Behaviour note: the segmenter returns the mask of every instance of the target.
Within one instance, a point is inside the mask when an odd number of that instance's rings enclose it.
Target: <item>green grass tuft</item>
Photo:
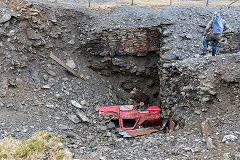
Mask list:
[[[33,153],[37,151],[37,152],[42,151],[44,151],[46,148],[43,140],[35,139],[30,139],[32,140],[28,140],[24,142],[23,143],[19,149],[16,153],[19,159],[20,158],[27,157],[31,155]]]
[[[64,160],[62,159],[66,156],[64,155],[66,154],[62,153],[56,156],[56,160]]]

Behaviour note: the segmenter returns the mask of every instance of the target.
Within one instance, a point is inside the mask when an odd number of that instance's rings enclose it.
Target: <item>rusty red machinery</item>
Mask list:
[[[161,108],[157,106],[151,106],[145,110],[143,111],[137,111],[134,105],[117,105],[115,106],[100,106],[99,109],[99,116],[106,116],[111,117],[112,120],[118,120],[119,122],[119,128],[130,130],[134,129],[138,127],[145,122],[149,123],[148,124],[153,126],[162,124],[161,123],[161,115],[160,117]],[[124,125],[124,121],[127,120],[135,120],[135,123],[130,127],[125,127]]]

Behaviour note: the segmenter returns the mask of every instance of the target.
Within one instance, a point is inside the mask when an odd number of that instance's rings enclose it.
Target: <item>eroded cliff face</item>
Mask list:
[[[109,159],[123,159],[128,156],[130,159],[151,158],[154,154],[156,159],[169,159],[201,158],[209,154],[209,159],[221,159],[223,151],[228,153],[238,151],[239,145],[239,140],[228,144],[222,142],[222,137],[229,134],[239,135],[239,82],[240,77],[239,32],[236,28],[224,34],[228,41],[224,44],[220,44],[219,53],[216,57],[208,56],[201,58],[191,58],[198,54],[201,49],[200,37],[204,27],[196,22],[204,20],[204,24],[208,20],[210,13],[208,9],[193,7],[176,7],[164,9],[159,13],[134,6],[125,8],[118,8],[112,11],[114,16],[106,19],[100,19],[97,14],[93,16],[92,11],[87,11],[83,9],[67,9],[63,6],[44,5],[39,3],[30,3],[22,1],[8,0],[5,4],[0,3],[1,10],[0,29],[0,106],[1,112],[0,120],[1,124],[0,139],[12,135],[21,138],[25,138],[40,130],[48,130],[65,137],[66,145],[75,152],[79,159],[86,156],[90,159],[100,152]],[[102,105],[114,105],[136,103],[144,100],[147,104],[161,105],[163,118],[172,117],[174,121],[183,122],[175,127],[176,131],[166,134],[162,132],[126,140],[120,137],[113,126],[105,126],[97,124],[98,114],[96,107]],[[211,137],[218,149],[209,152],[201,134],[200,123],[208,119],[209,125],[213,128]],[[74,77],[48,56],[51,52],[64,62],[68,63],[80,74],[81,78]],[[123,15],[126,19],[118,23],[118,15],[123,11],[130,11]],[[223,15],[236,15],[237,8],[233,8]],[[88,118],[89,122],[82,121],[81,116],[84,112]],[[131,21],[127,19],[132,12],[137,13]],[[200,19],[195,18],[190,13],[202,15]],[[110,18],[113,25],[107,24],[103,26]],[[184,121],[186,126],[179,130]],[[120,27],[123,22],[126,26]],[[108,17],[110,13],[102,16]],[[167,22],[173,19],[175,22]],[[99,151],[98,148],[104,149]],[[205,13],[209,13],[206,17]],[[137,154],[133,154],[137,150]]]
[[[195,86],[201,86],[198,76],[203,72],[194,72],[184,66],[188,61],[177,57],[169,59],[165,59],[163,55],[172,50],[169,45],[174,37],[187,42],[194,40],[191,34],[178,34],[171,30],[180,24],[173,22],[162,22],[155,26],[104,29],[96,31],[95,28],[96,24],[95,17],[86,14],[81,11],[50,7],[49,8],[43,5],[36,5],[21,1],[9,1],[8,5],[11,7],[11,12],[6,12],[2,15],[11,15],[9,20],[1,24],[1,53],[7,57],[1,68],[3,72],[9,71],[14,74],[23,74],[27,80],[28,72],[20,69],[30,66],[34,68],[44,66],[48,58],[48,54],[51,52],[65,59],[69,58],[71,54],[82,59],[87,66],[110,81],[115,88],[120,88],[129,93],[136,88],[140,90],[145,100],[146,104],[162,105],[167,110],[172,108],[175,104],[183,106],[199,106],[198,99],[204,96],[198,95],[199,91],[195,89],[187,88],[188,84]],[[229,54],[238,52],[240,48],[239,35],[239,31],[233,32],[231,31],[223,35],[228,40],[220,44],[219,50],[219,54]],[[43,79],[44,74],[40,73],[37,77],[34,71],[29,72],[34,75],[34,80],[38,87]],[[180,92],[178,88],[183,88],[183,90],[191,90],[192,94],[185,94],[184,91]],[[134,99],[135,96],[130,94],[127,97],[139,102],[141,98]],[[214,99],[214,95],[199,101],[206,101]],[[205,64],[209,64],[207,58]],[[176,62],[177,66],[171,66]],[[219,56],[210,58],[214,58],[218,59]],[[202,68],[207,68],[203,64]],[[184,104],[189,100],[189,104]],[[55,12],[49,12],[50,9]],[[195,59],[196,62],[201,60]],[[186,102],[182,102],[185,98]],[[128,103],[136,103],[132,101]]]

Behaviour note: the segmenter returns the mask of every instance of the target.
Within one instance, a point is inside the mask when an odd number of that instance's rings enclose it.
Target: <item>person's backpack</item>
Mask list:
[[[213,17],[213,33],[222,33],[223,31],[223,27],[224,29],[223,22],[222,24],[220,13],[216,13],[218,14],[214,14]]]
[[[218,14],[214,14],[213,17],[213,27],[212,25],[213,29],[213,33],[222,33],[224,28],[223,23],[222,24],[220,13],[216,13]]]

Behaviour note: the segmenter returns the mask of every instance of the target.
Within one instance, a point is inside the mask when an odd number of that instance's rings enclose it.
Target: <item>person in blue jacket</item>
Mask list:
[[[212,42],[212,56],[215,56],[216,54],[217,46],[222,37],[222,32],[228,29],[229,29],[229,25],[221,18],[220,13],[216,12],[215,12],[212,19],[208,24],[205,29],[202,40],[203,40],[203,48],[204,46],[203,53],[201,54],[202,56],[206,55],[209,42]]]

